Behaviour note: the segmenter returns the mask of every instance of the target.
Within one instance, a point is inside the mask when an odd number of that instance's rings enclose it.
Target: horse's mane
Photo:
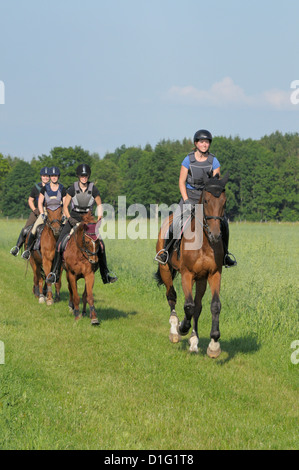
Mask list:
[[[81,224],[96,223],[96,222],[91,212],[90,211],[88,212],[87,213],[82,215],[82,220]]]

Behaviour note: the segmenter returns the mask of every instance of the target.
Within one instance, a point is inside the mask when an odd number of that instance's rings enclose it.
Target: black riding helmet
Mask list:
[[[49,174],[50,178],[52,176],[58,176],[59,178],[60,174],[60,171],[58,167],[56,166],[52,166],[49,170]]]
[[[194,142],[198,141],[202,139],[206,139],[210,141],[211,144],[212,142],[212,135],[208,130],[202,129],[196,132],[194,136]]]
[[[89,165],[85,164],[81,164],[77,167],[76,172],[76,173],[78,177],[82,176],[86,176],[90,177],[91,174],[91,170]]]

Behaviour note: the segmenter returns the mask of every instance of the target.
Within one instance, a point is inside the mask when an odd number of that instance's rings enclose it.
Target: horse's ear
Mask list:
[[[222,179],[220,180],[223,186],[223,187],[227,184],[229,177],[229,172],[226,172],[226,173]]]

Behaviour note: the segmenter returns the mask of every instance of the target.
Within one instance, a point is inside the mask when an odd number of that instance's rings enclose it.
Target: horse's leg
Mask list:
[[[33,272],[33,293],[37,299],[38,297],[39,299],[39,283],[37,270],[37,266],[32,256],[31,256],[29,261]]]
[[[85,283],[86,299],[89,305],[90,311],[91,324],[94,326],[99,324],[99,320],[98,320],[96,311],[94,305],[93,289],[94,281],[94,273],[92,270],[92,272],[85,276]],[[85,304],[85,310],[86,308],[86,302]]]
[[[179,320],[175,309],[177,297],[176,292],[173,286],[173,281],[171,272],[168,265],[159,265],[157,275],[161,277],[161,281],[162,281],[166,288],[166,295],[167,299],[170,309],[170,318],[169,316],[170,329],[169,338],[172,343],[176,343],[180,341],[180,336],[178,332]]]
[[[82,305],[83,303],[82,312],[82,316],[86,316],[87,297],[86,282],[85,280],[85,286],[84,291],[82,295]]]
[[[80,299],[77,288],[77,282],[76,275],[75,275],[70,272],[68,274],[68,281],[69,281],[72,293],[72,299],[74,307],[73,312],[76,320],[78,320],[80,317],[79,305]]]
[[[66,276],[68,285],[69,295],[69,304],[68,304],[70,312],[74,313],[73,312],[74,308],[73,297],[73,293],[70,281],[69,280],[69,276],[67,270],[66,272]]]
[[[46,278],[51,271],[52,261],[49,257],[48,259],[48,253],[43,253],[43,267]],[[46,304],[48,305],[52,305],[54,302],[52,292],[52,284],[48,282],[47,283],[47,293]]]
[[[58,282],[55,283],[55,297],[54,302],[59,302],[60,300],[61,281],[62,273],[62,268],[61,271]]]
[[[192,290],[193,284],[193,274],[187,270],[181,273],[182,279],[182,285],[185,296],[185,300],[184,307],[185,316],[183,320],[179,326],[179,333],[183,336],[187,335],[191,327],[191,321],[195,311],[195,304],[193,300]]]
[[[207,284],[207,279],[203,279],[196,281],[196,285],[195,306],[193,320],[193,330],[189,340],[190,347],[188,351],[198,353],[198,320],[202,310],[202,299],[205,293]]]
[[[212,319],[212,326],[210,335],[211,341],[208,347],[207,352],[208,356],[214,358],[218,357],[220,355],[221,351],[219,340],[220,336],[219,321],[219,317],[221,309],[221,304],[219,295],[220,289],[221,274],[222,273],[218,272],[208,278],[209,283],[212,295],[211,307]]]

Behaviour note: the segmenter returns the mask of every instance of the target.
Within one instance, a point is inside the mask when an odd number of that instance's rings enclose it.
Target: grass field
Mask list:
[[[40,305],[32,294],[32,275],[30,265],[26,274],[26,262],[9,254],[22,226],[22,221],[8,221],[0,220],[0,341],[4,342],[5,360],[0,366],[0,449],[77,449],[132,450],[145,449],[170,450],[205,449],[298,449],[298,380],[299,364],[291,360],[293,341],[299,340],[298,323],[298,224],[231,224],[231,250],[237,257],[239,267],[224,270],[222,278],[220,327],[222,355],[216,360],[208,358],[206,353],[211,325],[210,294],[207,290],[199,323],[200,351],[198,355],[189,355],[187,338],[177,344],[169,343],[169,308],[166,300],[164,287],[158,288],[153,278],[157,265],[153,263],[155,240],[105,240],[109,265],[120,279],[116,284],[103,286],[98,272],[94,291],[96,308],[101,322],[99,327],[91,327],[89,317],[75,323],[68,309],[68,296],[65,273],[62,280],[62,301],[52,306]],[[184,300],[179,277],[175,280],[178,294],[177,313],[182,320]],[[84,285],[80,280],[81,294]]]

